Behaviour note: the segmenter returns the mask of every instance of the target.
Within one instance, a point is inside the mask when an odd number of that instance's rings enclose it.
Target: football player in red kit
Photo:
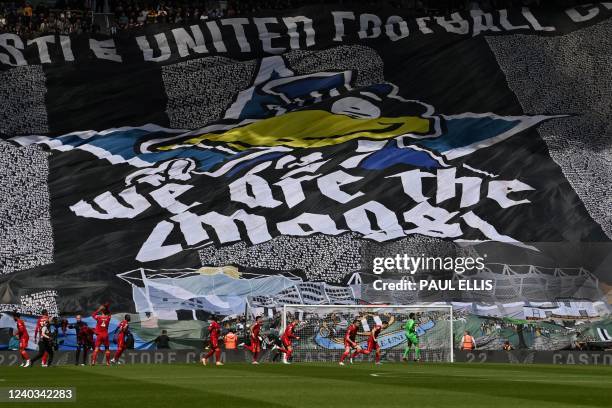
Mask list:
[[[358,352],[361,351],[361,347],[356,342],[356,337],[360,322],[359,319],[355,319],[352,324],[348,326],[344,339],[344,344],[345,350],[340,359],[339,365],[344,365],[344,359],[351,354],[351,350],[354,349]]]
[[[255,323],[251,326],[250,331],[250,338],[251,344],[244,347],[253,353],[253,359],[252,364],[259,364],[257,360],[258,356],[261,351],[261,340],[259,336],[263,322],[262,316],[257,316]]]
[[[111,317],[108,304],[104,305],[101,305],[96,311],[92,313],[92,317],[96,320],[95,334],[96,334],[95,346],[92,358],[91,365],[95,365],[96,363],[98,353],[102,344],[105,346],[105,351],[106,365],[110,367],[110,351],[108,333],[108,329],[111,321]]]
[[[216,365],[220,366],[224,364],[220,361],[221,357],[221,348],[219,342],[221,331],[221,327],[218,322],[216,317],[212,317],[208,329],[210,336],[210,349],[208,353],[201,359],[203,365],[207,365],[208,360],[214,353],[215,357]]]
[[[35,327],[34,336],[34,341],[38,343],[39,351],[44,350],[46,346],[41,334],[43,328],[50,319],[47,310],[43,308],[41,315],[38,319]],[[48,354],[45,350],[42,357],[42,365],[46,366],[47,364]]]
[[[17,335],[19,339],[19,352],[24,361],[19,367],[29,367],[31,362],[30,363],[30,358],[26,351],[27,346],[29,341],[29,336],[26,328],[25,323],[20,317],[19,313],[15,312],[13,316],[16,323],[17,331]]]
[[[358,354],[362,354],[369,355],[372,351],[376,350],[375,357],[375,362],[378,366],[380,363],[381,350],[380,346],[377,341],[378,337],[382,330],[386,325],[386,321],[381,325],[375,325],[373,329],[372,329],[368,338],[368,345],[366,350],[355,351],[351,357],[353,360]]]
[[[129,314],[126,314],[123,321],[121,321],[117,329],[117,349],[113,358],[110,362],[114,364],[119,364],[119,359],[122,354],[126,349],[125,338],[129,330],[129,323],[131,319]]]
[[[39,336],[43,327],[46,323],[45,322],[49,320],[49,316],[47,310],[43,308],[41,315],[38,319],[36,325],[34,335],[34,341],[36,342],[39,338]]]
[[[288,360],[289,360],[293,352],[293,348],[292,339],[299,340],[299,337],[294,334],[295,329],[299,322],[300,321],[296,318],[287,326],[283,334],[280,339],[282,343],[283,347],[277,349],[281,352],[284,353],[283,358],[283,364],[290,364]]]

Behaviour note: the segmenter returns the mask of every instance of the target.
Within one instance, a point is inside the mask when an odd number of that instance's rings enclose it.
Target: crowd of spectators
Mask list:
[[[92,30],[92,23],[91,14],[84,8],[80,6],[80,2],[57,4],[50,6],[44,3],[39,3],[35,5],[28,2],[0,2],[0,32],[10,32],[19,34],[26,38],[37,36],[39,33],[48,32],[60,34],[66,34],[86,32]]]
[[[346,6],[364,5],[380,6],[382,2],[373,0],[28,0],[20,0],[6,1],[0,0],[0,32],[15,32],[26,38],[45,32],[64,34],[99,31],[101,25],[96,16],[103,17],[104,26],[109,28],[111,33],[157,23],[194,23],[206,20],[237,16],[247,16],[261,11],[289,9],[306,5],[340,4]],[[563,6],[581,2],[576,0],[496,0],[389,0],[385,2],[388,6],[402,10],[403,15],[447,14],[452,12],[476,9],[489,10],[527,5],[533,7],[553,3]]]

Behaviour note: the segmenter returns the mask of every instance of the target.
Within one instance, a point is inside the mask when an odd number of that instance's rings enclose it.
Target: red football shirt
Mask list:
[[[49,319],[49,316],[47,315],[43,315],[38,318],[35,329],[35,338],[41,335],[42,328],[46,323]]]
[[[104,334],[108,334],[108,330],[110,323],[111,319],[110,315],[97,314],[99,313],[97,311],[92,314],[92,317],[97,321],[95,331],[96,335]]]
[[[217,323],[218,322],[212,321],[208,327],[208,329],[210,334],[210,338],[216,340],[219,338],[221,326]]]
[[[25,323],[22,319],[18,319],[16,323],[17,327],[17,332],[18,336],[20,339],[29,338]]]
[[[382,326],[380,325],[375,325],[372,331],[371,330],[370,338],[371,340],[376,341],[382,329]]]
[[[357,325],[353,324],[352,324],[348,326],[345,337],[345,340],[349,340],[353,341],[355,340],[358,328]]]
[[[288,340],[296,338],[296,337],[294,334],[294,330],[296,326],[296,323],[293,323],[293,322],[289,324],[285,330],[283,335],[281,339],[285,339]]]
[[[129,326],[129,322],[126,320],[122,320],[124,321],[121,321],[118,327],[118,332],[121,333],[125,333],[127,330]]]
[[[252,334],[254,337],[258,337],[261,329],[261,323],[255,323],[252,327]]]

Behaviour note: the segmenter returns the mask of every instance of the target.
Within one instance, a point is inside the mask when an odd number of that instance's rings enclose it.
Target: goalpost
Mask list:
[[[370,331],[375,325],[383,325],[383,329],[378,338],[383,361],[401,361],[406,343],[404,327],[410,313],[414,312],[422,361],[435,362],[453,362],[453,323],[452,306],[448,305],[288,305],[283,305],[282,322],[282,330],[296,317],[300,322],[295,333],[301,339],[293,341],[293,362],[327,362],[338,361],[344,350],[343,340],[348,326],[356,319],[361,322],[356,341],[365,350]],[[368,361],[374,359],[374,353],[367,355],[360,354],[356,361]],[[414,348],[410,352],[409,361],[414,358]]]

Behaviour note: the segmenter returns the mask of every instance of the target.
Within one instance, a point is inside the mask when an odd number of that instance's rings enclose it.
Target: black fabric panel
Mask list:
[[[64,134],[77,130],[102,130],[115,127],[128,126],[138,126],[148,123],[153,123],[163,126],[168,126],[168,119],[165,113],[166,97],[158,66],[151,64],[136,70],[131,65],[112,62],[97,62],[88,64],[57,66],[45,70],[47,81],[47,108],[50,133],[54,135]]]

